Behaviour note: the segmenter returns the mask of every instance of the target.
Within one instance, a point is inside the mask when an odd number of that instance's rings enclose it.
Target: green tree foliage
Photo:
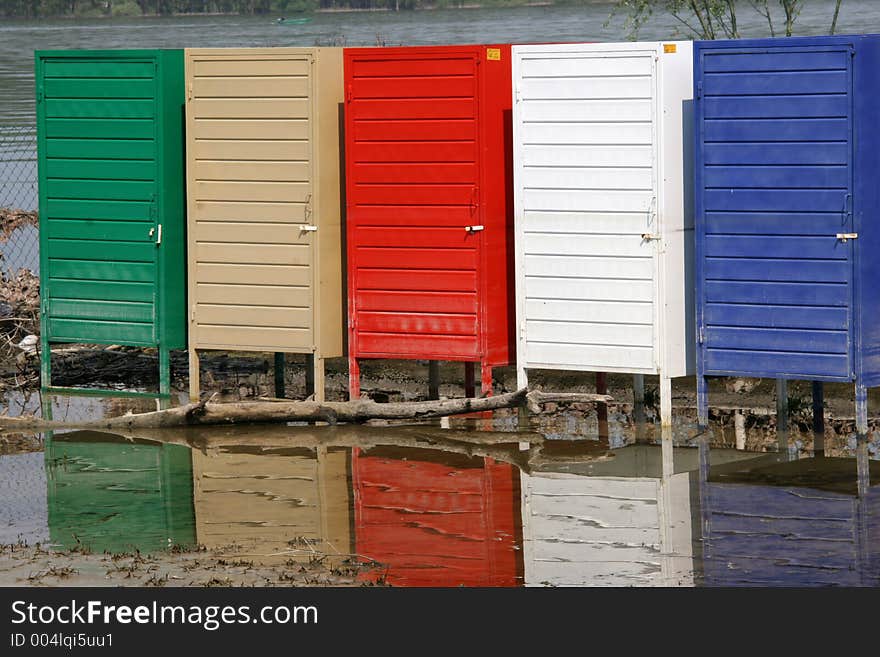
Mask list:
[[[623,15],[629,38],[637,38],[640,28],[656,14],[664,14],[672,17],[678,22],[680,30],[686,37],[710,40],[722,38],[741,38],[737,20],[737,12],[744,9],[757,12],[766,20],[771,36],[785,35],[790,37],[794,31],[794,26],[807,0],[709,0],[617,0],[609,20],[619,15]],[[836,0],[829,33],[835,34],[842,0]]]

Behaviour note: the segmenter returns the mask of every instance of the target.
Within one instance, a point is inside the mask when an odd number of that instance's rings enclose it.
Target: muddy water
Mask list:
[[[0,456],[0,485],[7,490],[0,511],[0,544],[40,541],[69,556],[69,567],[88,569],[86,554],[119,553],[165,554],[169,563],[186,563],[181,548],[200,547],[227,571],[247,563],[249,569],[291,568],[291,564],[362,564],[345,583],[403,586],[569,586],[880,585],[880,487],[880,463],[871,459],[866,445],[852,451],[845,440],[827,457],[806,456],[793,448],[797,435],[779,441],[779,450],[738,451],[717,425],[709,438],[685,423],[663,439],[652,425],[635,427],[628,413],[611,414],[612,432],[596,424],[595,413],[567,410],[520,426],[515,412],[412,426],[284,426],[142,431],[128,436],[82,431],[44,435],[44,453]],[[0,553],[0,584],[25,583],[21,570],[5,567]]]

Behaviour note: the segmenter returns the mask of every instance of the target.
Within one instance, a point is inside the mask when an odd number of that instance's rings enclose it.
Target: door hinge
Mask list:
[[[705,329],[702,323],[699,327],[698,342],[701,344],[703,344],[705,340]]]
[[[189,82],[187,86],[187,99],[188,101],[192,101],[193,97],[193,83]]]
[[[350,83],[347,88],[346,96],[346,100],[348,103],[352,102],[353,94],[352,90],[352,86]]]
[[[514,95],[515,103],[520,103],[521,101],[521,91],[518,81],[515,85],[514,91]]]
[[[191,317],[190,319],[191,323],[195,323],[196,315],[196,311],[194,306],[191,310]]]
[[[527,322],[523,321],[520,324],[520,337],[521,339],[525,339],[526,335],[526,323]]]
[[[702,97],[703,85],[702,81],[698,81],[696,87],[696,96],[698,99]]]
[[[44,91],[42,86],[39,86],[37,90],[37,103],[39,103],[43,102],[44,98]]]

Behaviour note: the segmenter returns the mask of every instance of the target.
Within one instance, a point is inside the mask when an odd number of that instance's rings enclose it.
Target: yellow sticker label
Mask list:
[[[664,47],[664,53],[676,53],[677,49],[677,45],[673,43],[671,44],[664,44],[663,49]]]
[[[486,56],[487,60],[501,61],[501,49],[497,48],[487,48],[486,52]]]

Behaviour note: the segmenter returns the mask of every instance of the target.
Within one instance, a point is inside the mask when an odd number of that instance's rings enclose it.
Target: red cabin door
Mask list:
[[[375,54],[356,54],[347,63],[347,191],[349,238],[350,295],[352,331],[350,348],[356,357],[404,357],[475,361],[480,358],[479,277],[484,224],[479,185],[478,54],[473,52],[389,54],[378,48]]]

